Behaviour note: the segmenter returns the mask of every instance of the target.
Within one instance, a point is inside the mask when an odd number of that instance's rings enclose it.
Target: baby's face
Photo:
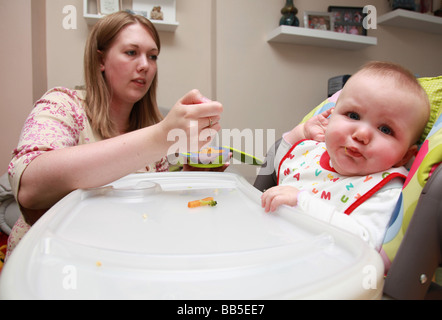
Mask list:
[[[387,170],[392,167],[404,165],[415,152],[417,146],[413,146],[418,131],[416,118],[422,117],[422,108],[416,107],[421,101],[413,94],[395,85],[393,80],[361,75],[351,79],[346,85],[340,96],[326,131],[326,144],[334,169],[342,175],[366,175]]]

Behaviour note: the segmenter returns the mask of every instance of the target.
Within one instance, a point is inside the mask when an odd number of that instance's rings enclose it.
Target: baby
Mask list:
[[[384,62],[372,62],[367,64],[349,79],[342,91],[334,108],[314,117],[285,134],[275,157],[275,166],[278,176],[278,186],[268,189],[262,196],[262,205],[266,212],[274,211],[282,204],[297,207],[303,212],[358,235],[376,249],[380,249],[384,235],[400,194],[407,172],[404,166],[418,151],[417,143],[429,118],[430,108],[427,95],[413,75],[407,70],[398,65]]]

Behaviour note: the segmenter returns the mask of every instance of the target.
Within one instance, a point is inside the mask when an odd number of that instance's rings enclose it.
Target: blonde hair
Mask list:
[[[86,106],[86,111],[91,123],[92,128],[98,132],[104,138],[109,138],[118,134],[115,131],[114,125],[110,119],[109,110],[111,98],[111,93],[107,85],[103,74],[100,69],[101,59],[102,55],[110,48],[116,38],[123,28],[133,24],[139,23],[144,26],[151,35],[158,48],[159,52],[161,47],[160,40],[157,30],[151,22],[143,16],[136,15],[123,11],[108,15],[99,20],[92,29],[90,33],[86,44],[84,58],[84,68],[86,92],[85,102]],[[132,131],[155,124],[162,120],[162,116],[157,105],[156,96],[158,77],[156,74],[148,91],[144,97],[134,104],[130,117],[128,131]]]
[[[426,93],[420,85],[415,76],[407,69],[398,64],[393,63],[389,62],[379,61],[370,61],[361,67],[357,74],[365,72],[369,72],[378,76],[391,77],[395,79],[399,85],[406,85],[408,88],[413,89],[420,93]]]

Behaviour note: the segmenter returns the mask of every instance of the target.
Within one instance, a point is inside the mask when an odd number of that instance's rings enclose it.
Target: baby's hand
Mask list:
[[[333,111],[334,108],[330,108],[322,113],[311,118],[305,122],[304,127],[304,134],[306,139],[313,140],[320,142],[325,141],[325,132],[329,121],[329,117]]]
[[[295,206],[297,203],[298,194],[301,191],[296,188],[291,186],[275,186],[265,191],[261,197],[262,205],[266,212],[274,212],[279,206],[283,204],[291,206]]]

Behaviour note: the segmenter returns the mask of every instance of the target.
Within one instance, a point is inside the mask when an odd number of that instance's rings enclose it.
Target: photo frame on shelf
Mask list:
[[[416,11],[416,1],[414,0],[389,0],[390,5],[392,9],[392,10],[399,9],[403,9],[407,10]]]
[[[363,26],[363,21],[366,16],[363,12],[363,7],[351,7],[333,6],[329,6],[328,11],[332,14],[333,20],[333,30],[336,32],[358,35],[367,36],[367,30]]]
[[[122,1],[120,0],[97,0],[98,13],[101,15],[105,15],[113,13],[121,10],[122,8]]]
[[[306,28],[332,31],[334,30],[332,13],[326,12],[321,12],[305,11],[304,14],[304,27]]]
[[[421,0],[420,3],[420,12],[426,14],[432,14],[433,10],[433,0]]]

